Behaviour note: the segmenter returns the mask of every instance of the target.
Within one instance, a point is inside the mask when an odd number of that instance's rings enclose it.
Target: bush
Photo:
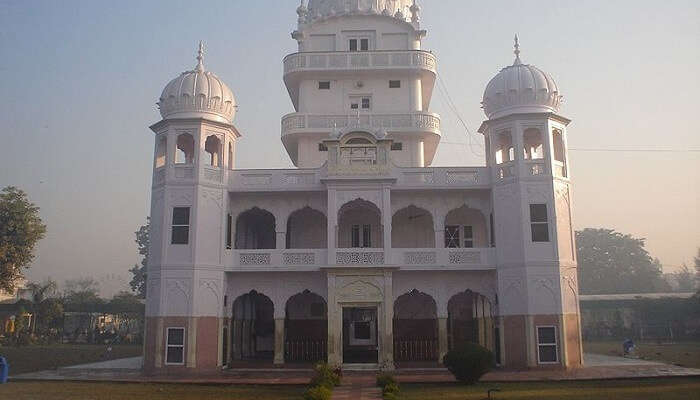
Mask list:
[[[303,400],[330,400],[332,395],[331,389],[325,386],[316,386],[306,390],[303,395]]]
[[[397,394],[401,391],[397,383],[388,383],[383,389],[383,393],[386,397],[387,394]]]
[[[394,377],[390,374],[386,373],[379,373],[376,378],[376,382],[377,386],[382,388],[382,389],[388,384],[392,383],[396,383],[396,381]]]
[[[383,395],[383,399],[386,400],[399,400],[399,398],[397,394],[395,393],[386,393]]]
[[[486,348],[474,343],[467,343],[462,346],[447,353],[443,359],[443,363],[448,370],[454,375],[457,380],[467,384],[474,384],[486,373],[490,371],[494,363],[494,354]]]
[[[311,386],[323,386],[331,389],[335,386],[340,385],[340,377],[338,373],[331,367],[325,363],[319,363],[314,366],[314,370],[316,371],[316,375],[310,382]]]

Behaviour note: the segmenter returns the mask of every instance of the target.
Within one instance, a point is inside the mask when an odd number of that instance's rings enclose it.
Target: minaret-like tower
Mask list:
[[[233,93],[217,76],[205,69],[203,61],[204,49],[200,42],[196,67],[179,75],[166,86],[158,102],[162,120],[150,127],[155,134],[155,147],[151,207],[150,242],[148,265],[144,371],[148,373],[189,373],[218,369],[222,364],[224,290],[224,259],[228,196],[227,185],[229,172],[234,166],[235,142],[240,135],[232,123],[237,108]]]
[[[515,41],[515,62],[500,71],[487,85],[482,105],[488,118],[478,130],[485,135],[487,164],[491,171],[493,185],[492,196],[498,275],[498,303],[500,322],[502,364],[510,368],[556,366],[567,368],[580,366],[582,362],[581,334],[578,301],[577,269],[574,232],[572,221],[570,168],[566,140],[569,120],[559,114],[561,95],[552,77],[534,66],[521,63],[517,35]]]
[[[378,138],[393,140],[390,158],[396,165],[410,167],[427,166],[431,164],[440,136],[439,116],[428,111],[436,76],[436,57],[431,53],[421,49],[421,42],[426,33],[420,26],[420,9],[415,0],[309,0],[308,7],[303,0],[298,9],[298,28],[291,35],[298,43],[299,51],[284,58],[284,78],[295,112],[282,118],[282,140],[293,163],[299,168],[318,168],[329,159],[329,150],[323,142],[332,132],[358,130],[372,133]]]

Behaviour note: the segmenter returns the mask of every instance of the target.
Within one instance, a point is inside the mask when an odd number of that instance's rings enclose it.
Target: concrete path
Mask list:
[[[117,370],[121,369],[132,370],[140,370],[143,364],[143,357],[139,356],[138,357],[124,358],[100,362],[63,367],[60,369],[69,369],[76,370],[80,369],[91,370]]]
[[[336,387],[333,392],[332,400],[381,400],[382,396],[381,389],[376,386],[376,379],[374,373],[358,373],[356,374],[347,374],[342,377],[340,386]]]

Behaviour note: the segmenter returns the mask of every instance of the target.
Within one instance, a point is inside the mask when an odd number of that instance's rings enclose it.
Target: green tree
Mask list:
[[[576,233],[579,281],[580,290],[581,294],[647,293],[669,290],[668,284],[662,277],[662,267],[658,259],[653,259],[644,247],[646,239],[638,238],[609,229],[599,229],[587,228]]]
[[[90,278],[82,278],[84,279],[70,280],[66,281],[65,286],[65,290],[63,300],[65,310],[73,312],[103,312],[105,301],[98,296],[98,286],[97,282]]]
[[[14,186],[9,186],[0,191],[0,289],[13,294],[16,281],[23,277],[23,269],[28,268],[34,259],[34,247],[45,236],[46,228],[39,215],[39,208],[29,201],[27,194]]]
[[[678,285],[678,291],[683,292],[691,292],[695,290],[695,276],[690,270],[687,265],[683,264],[681,268],[677,272],[673,273],[673,277],[676,281]]]
[[[36,322],[33,326],[33,331],[45,332],[52,328],[58,328],[63,315],[63,305],[61,300],[56,298],[57,290],[57,283],[50,279],[40,283],[34,282],[27,284],[27,288],[32,291],[32,310],[35,315]]]
[[[135,264],[133,268],[129,270],[133,276],[130,285],[131,289],[136,293],[139,298],[146,298],[146,292],[147,265],[150,241],[149,237],[150,223],[150,217],[146,217],[146,224],[140,227],[135,233],[136,238],[135,241],[137,244],[139,253],[142,257],[140,264]]]

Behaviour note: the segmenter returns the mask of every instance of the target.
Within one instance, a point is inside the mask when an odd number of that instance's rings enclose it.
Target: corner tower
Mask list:
[[[397,166],[420,167],[431,165],[440,137],[440,117],[429,111],[431,98],[436,76],[436,58],[432,53],[421,49],[421,42],[426,33],[420,26],[420,8],[414,0],[309,0],[308,7],[303,0],[298,9],[298,28],[291,35],[298,43],[298,52],[284,58],[284,78],[295,112],[282,117],[282,141],[294,165],[301,168],[317,168],[329,159],[328,149],[323,142],[335,130],[357,130],[373,132],[392,140],[391,159]]]
[[[487,164],[491,172],[493,185],[492,195],[498,278],[498,302],[500,321],[502,364],[509,368],[538,367],[558,367],[569,368],[582,365],[581,335],[578,302],[577,264],[571,210],[571,184],[566,137],[569,120],[559,114],[562,97],[556,84],[550,75],[534,66],[522,63],[516,35],[515,42],[515,62],[500,71],[487,85],[482,103],[487,119],[478,130],[485,136]]]
[[[225,212],[228,200],[226,185],[229,172],[234,166],[235,144],[240,135],[233,124],[236,107],[235,97],[229,87],[213,73],[205,70],[203,60],[204,49],[200,42],[196,68],[184,72],[167,84],[158,102],[162,120],[150,127],[155,134],[155,146],[151,206],[150,242],[148,264],[144,371],[148,373],[187,373],[216,370],[222,365],[222,351],[224,275]]]

